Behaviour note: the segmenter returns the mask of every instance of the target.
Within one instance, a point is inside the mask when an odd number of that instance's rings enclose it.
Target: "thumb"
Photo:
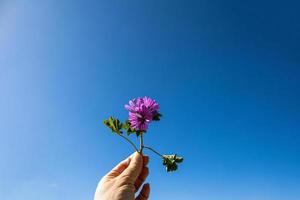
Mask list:
[[[139,176],[142,170],[143,166],[143,158],[141,154],[137,152],[135,152],[130,160],[130,162],[127,168],[123,171],[122,176],[123,176],[127,179],[128,183],[134,184],[136,180]]]

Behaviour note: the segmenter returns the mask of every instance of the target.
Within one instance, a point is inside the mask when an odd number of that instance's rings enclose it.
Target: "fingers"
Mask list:
[[[146,179],[149,174],[149,168],[145,166],[147,166],[149,162],[149,156],[144,156],[143,154],[143,168],[139,176],[135,182],[134,184],[135,188],[135,191],[138,191],[141,186]]]
[[[143,158],[141,154],[136,152],[133,155],[127,168],[123,171],[122,176],[126,177],[128,183],[133,184],[134,184],[136,180],[139,176],[142,170],[143,164]]]
[[[140,193],[136,198],[136,200],[147,200],[149,198],[150,192],[150,187],[149,183],[145,183],[147,184],[144,184],[142,189]]]
[[[120,175],[128,166],[130,162],[130,159],[132,158],[129,157],[121,162],[107,174],[107,176],[114,177],[116,177]]]
[[[148,167],[144,167],[142,170],[142,171],[138,178],[135,182],[134,187],[135,185],[135,191],[138,191],[141,186],[146,179],[149,174],[149,169]]]
[[[121,162],[108,173],[107,176],[113,178],[118,176],[124,172],[126,168],[128,168],[131,162],[134,158],[136,153],[134,153],[126,159]],[[147,165],[149,162],[149,157],[147,156],[143,156],[143,166]],[[142,170],[141,174],[143,174],[140,179],[144,181],[143,178],[147,172],[146,172]],[[126,176],[131,176],[131,174],[127,174]],[[139,159],[138,157],[137,159]],[[138,162],[140,162],[139,160]],[[133,162],[132,164],[134,164]],[[147,175],[146,176],[147,178]],[[140,188],[140,185],[139,186]]]
[[[143,164],[144,166],[148,165],[149,161],[149,156],[147,156],[143,155]]]

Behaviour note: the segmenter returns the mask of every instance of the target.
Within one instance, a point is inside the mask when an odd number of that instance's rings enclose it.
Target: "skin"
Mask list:
[[[149,173],[149,170],[147,166],[150,157],[141,155],[141,154],[136,152],[126,159],[121,162],[101,179],[96,190],[94,200],[148,200],[150,192],[150,187],[149,183],[143,184],[146,179]],[[142,185],[144,185],[138,195],[135,198],[135,194],[139,189]]]

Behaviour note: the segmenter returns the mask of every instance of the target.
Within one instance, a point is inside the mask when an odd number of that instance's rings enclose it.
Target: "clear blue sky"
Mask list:
[[[300,53],[300,4],[295,1],[268,1],[254,0],[250,1],[230,0],[175,1],[139,0],[127,1],[31,0],[27,1],[1,0],[0,5],[0,200],[67,200],[83,200],[92,199],[98,180],[119,161],[133,152],[132,148],[120,138],[111,134],[102,124],[102,120],[110,115],[118,116],[124,120],[127,115],[123,105],[131,98],[146,95],[156,99],[161,105],[162,121],[151,125],[145,139],[146,143],[166,153],[179,153],[186,158],[177,173],[167,174],[155,154],[151,158],[149,181],[152,185],[151,200],[172,200],[300,200],[300,194]]]

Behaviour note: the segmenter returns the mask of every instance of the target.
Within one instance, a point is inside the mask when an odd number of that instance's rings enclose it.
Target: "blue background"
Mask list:
[[[300,194],[300,88],[300,22],[300,4],[295,1],[273,1],[203,0],[199,1],[151,0],[114,1],[36,0],[21,1],[13,0],[1,0],[0,8],[0,199],[7,200],[29,199],[38,200],[92,199],[98,180],[111,168],[134,151],[130,146],[103,126],[102,120],[112,114],[126,120],[127,115],[124,106],[131,98],[148,95],[161,103],[162,121],[152,125],[144,141],[164,153],[177,153],[184,156],[185,160],[176,173],[166,173],[159,158],[151,154],[149,181],[152,187],[151,199],[238,200],[300,200]]]

